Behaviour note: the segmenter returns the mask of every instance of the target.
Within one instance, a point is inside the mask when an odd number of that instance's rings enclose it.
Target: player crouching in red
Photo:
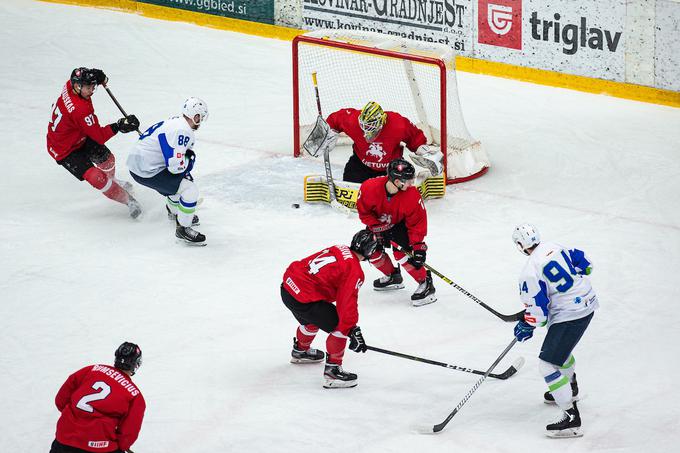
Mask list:
[[[127,133],[139,128],[139,120],[133,115],[122,118],[116,122],[102,127],[99,123],[91,99],[97,85],[106,85],[108,79],[102,70],[81,67],[73,70],[53,108],[51,119],[47,131],[47,151],[58,163],[81,181],[85,180],[92,186],[114,201],[127,205],[131,218],[137,218],[141,213],[141,205],[128,193],[132,188],[132,183],[116,180],[115,175],[115,157],[104,144],[118,132]]]
[[[427,231],[427,213],[419,191],[414,185],[415,169],[407,160],[395,159],[388,164],[386,176],[369,179],[361,185],[357,200],[357,208],[360,220],[379,237],[385,248],[389,248],[392,241],[413,255],[410,259],[401,251],[394,249],[393,254],[399,265],[395,267],[388,255],[381,248],[369,257],[370,263],[385,275],[372,283],[376,291],[394,290],[404,288],[399,264],[410,274],[419,285],[411,298],[413,306],[427,305],[436,301],[435,290],[430,272],[424,268],[427,247],[424,241]]]
[[[332,246],[298,261],[291,263],[284,274],[281,289],[282,301],[300,323],[293,341],[293,349],[291,355],[291,363],[316,363],[324,360],[324,352],[311,348],[311,344],[320,329],[329,334],[326,340],[326,361],[324,373],[324,388],[348,388],[357,386],[357,374],[343,371],[342,364],[347,338],[351,339],[349,348],[356,352],[366,352],[366,345],[358,321],[358,292],[364,281],[364,275],[360,263],[373,254],[380,246],[375,235],[367,230],[362,230],[355,234],[349,247],[345,245]]]

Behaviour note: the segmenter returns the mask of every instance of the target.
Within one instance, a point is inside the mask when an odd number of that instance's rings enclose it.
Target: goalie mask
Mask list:
[[[540,243],[540,235],[537,229],[534,225],[527,223],[517,226],[515,229],[512,236],[513,241],[519,250],[526,255],[529,255],[528,249],[537,245]]]
[[[367,229],[363,229],[356,233],[352,239],[350,249],[360,254],[367,259],[376,252],[379,246],[378,239],[374,233]]]
[[[370,142],[377,136],[385,124],[387,116],[380,105],[373,101],[369,101],[363,108],[358,118],[360,127],[364,133],[365,139]]]
[[[185,102],[182,109],[182,114],[193,121],[196,126],[196,130],[208,117],[208,109],[207,105],[204,101],[199,98],[195,97],[189,97]],[[199,117],[198,121],[196,121],[196,115],[200,116]]]
[[[142,365],[142,353],[140,347],[133,343],[125,342],[119,346],[115,353],[115,359],[114,366],[119,369],[128,372],[131,376],[135,374],[136,370]]]

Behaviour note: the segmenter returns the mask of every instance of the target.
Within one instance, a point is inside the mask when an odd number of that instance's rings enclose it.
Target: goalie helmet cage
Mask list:
[[[451,48],[442,44],[419,42],[379,33],[343,30],[319,30],[294,37],[292,50],[293,84],[294,156],[301,156],[302,144],[311,130],[318,115],[314,86],[312,82],[312,73],[316,73],[324,116],[343,108],[361,109],[368,101],[376,101],[386,110],[394,111],[414,122],[427,135],[428,143],[441,147],[444,157],[447,184],[463,182],[479,177],[488,170],[489,160],[479,141],[472,138],[464,122],[458,94],[455,70],[455,54]]]

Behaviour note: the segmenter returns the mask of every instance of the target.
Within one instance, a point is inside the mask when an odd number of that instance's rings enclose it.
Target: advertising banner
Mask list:
[[[477,0],[477,10],[478,31],[475,40],[475,57],[494,61],[610,80],[625,81],[625,42],[624,29],[626,21],[626,0],[557,1],[547,2],[540,0]]]
[[[472,46],[474,3],[478,0],[302,0],[303,11],[302,12],[303,28],[308,30],[327,29],[344,29],[370,31],[398,36],[419,41],[445,43],[462,55],[472,55]]]
[[[656,86],[660,88],[676,91],[680,91],[680,3],[676,1],[664,0],[657,0],[656,7],[656,21],[655,50],[654,60],[655,66]]]
[[[274,24],[274,0],[138,0],[139,3],[145,3],[208,14],[225,17],[259,22],[269,24]]]

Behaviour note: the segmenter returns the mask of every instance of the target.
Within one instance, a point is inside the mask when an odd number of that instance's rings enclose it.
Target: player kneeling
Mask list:
[[[293,342],[291,363],[310,363],[321,362],[324,358],[324,353],[310,347],[319,329],[329,333],[326,342],[326,361],[324,373],[324,388],[341,388],[356,387],[358,375],[343,371],[342,365],[347,338],[351,339],[349,348],[356,352],[365,352],[367,348],[358,324],[358,292],[364,281],[364,274],[360,264],[370,256],[380,247],[375,234],[367,230],[362,230],[355,234],[349,247],[345,245],[332,246],[303,259],[291,263],[284,274],[281,286],[281,295],[282,301],[300,323]]]
[[[153,125],[142,134],[129,156],[127,162],[132,177],[140,184],[153,189],[166,197],[166,208],[170,219],[176,222],[176,238],[192,245],[206,245],[206,236],[191,228],[199,224],[199,219],[195,213],[199,195],[198,188],[191,175],[195,160],[194,145],[194,133],[208,117],[207,104],[199,98],[191,97],[185,101],[181,116],[176,116]]]

